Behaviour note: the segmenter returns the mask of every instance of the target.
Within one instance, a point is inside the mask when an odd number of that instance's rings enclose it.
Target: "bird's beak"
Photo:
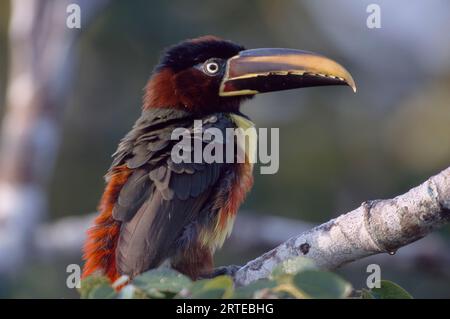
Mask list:
[[[321,55],[310,52],[292,49],[270,48],[264,49],[254,49],[242,51],[237,55],[229,59],[227,62],[225,73],[220,88],[219,96],[253,95],[253,94],[291,89],[304,87],[334,85],[348,85],[356,92],[355,82],[349,72],[342,66],[336,62]]]

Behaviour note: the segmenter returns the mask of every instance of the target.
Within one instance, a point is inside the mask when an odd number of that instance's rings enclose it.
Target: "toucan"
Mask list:
[[[144,90],[142,113],[126,136],[121,140],[105,178],[106,186],[98,207],[99,212],[87,234],[84,246],[84,260],[83,277],[95,274],[107,276],[112,282],[124,275],[132,278],[148,270],[164,266],[170,267],[194,279],[202,278],[214,274],[213,255],[229,235],[239,208],[253,184],[253,163],[247,160],[237,162],[229,161],[204,162],[181,161],[173,156],[177,141],[172,138],[174,130],[182,128],[190,134],[195,135],[194,121],[203,121],[203,129],[214,128],[223,131],[228,128],[247,128],[255,126],[240,110],[241,103],[259,93],[315,86],[346,85],[356,91],[355,83],[348,71],[338,63],[322,55],[302,50],[277,48],[246,49],[242,46],[214,36],[204,36],[187,40],[166,49],[154,70]]]

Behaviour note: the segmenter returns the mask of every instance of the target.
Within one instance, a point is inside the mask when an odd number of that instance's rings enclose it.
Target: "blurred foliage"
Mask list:
[[[299,257],[284,262],[277,267],[268,279],[261,279],[246,286],[234,287],[233,278],[224,275],[209,279],[204,279],[193,282],[187,277],[171,269],[162,269],[152,270],[142,274],[124,286],[120,277],[112,286],[107,278],[99,276],[91,276],[83,280],[79,291],[81,298],[96,299],[105,299],[118,298],[122,299],[163,298],[189,298],[196,299],[201,298],[228,299],[232,298],[239,299],[278,299],[282,298],[315,299],[363,298],[368,299],[411,299],[411,295],[398,285],[389,281],[380,281],[380,288],[366,289],[355,291],[350,283],[333,273],[318,270],[309,259]],[[112,287],[122,287],[116,290]]]

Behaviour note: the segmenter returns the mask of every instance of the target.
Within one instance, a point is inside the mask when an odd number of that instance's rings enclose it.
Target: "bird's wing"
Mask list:
[[[177,142],[170,139],[171,132],[177,127],[186,127],[192,130],[193,119],[179,111],[156,110],[157,116],[153,113],[145,114],[138,121],[133,129],[121,143],[115,155],[114,166],[126,164],[133,172],[121,190],[113,210],[113,217],[122,222],[119,241],[116,250],[116,267],[120,273],[133,276],[141,272],[157,266],[196,238],[199,227],[211,220],[209,214],[214,214],[212,199],[217,190],[219,178],[230,168],[230,164],[223,163],[175,163],[170,155],[173,145]],[[210,125],[224,129],[233,125],[226,116],[214,115],[206,119],[206,129]]]

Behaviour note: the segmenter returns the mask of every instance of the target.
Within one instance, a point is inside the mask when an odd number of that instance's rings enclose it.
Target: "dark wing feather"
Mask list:
[[[193,120],[186,112],[168,110],[145,111],[132,130],[122,141],[115,155],[114,165],[125,165],[134,170],[121,191],[113,211],[113,217],[122,222],[120,237],[116,250],[116,262],[119,273],[132,276],[159,265],[167,259],[173,256],[196,236],[198,226],[208,222],[211,209],[210,199],[215,196],[218,180],[230,164],[212,163],[174,163],[170,156],[172,147],[177,142],[170,140],[172,130],[178,127],[184,127],[192,130]],[[204,129],[213,125],[224,129],[233,125],[230,119],[225,114],[217,114],[204,119]]]
[[[135,215],[137,211],[153,192],[154,185],[151,182],[148,176],[148,172],[144,169],[139,169],[134,171],[122,188],[112,213],[114,219],[124,222],[128,221]]]
[[[147,270],[158,266],[167,259],[175,255],[179,248],[180,239],[184,233],[185,228],[195,224],[195,221],[201,216],[198,216],[210,196],[210,192],[206,192],[197,197],[184,200],[176,198],[169,200],[163,199],[162,195],[159,191],[155,191],[152,195],[151,199],[144,203],[133,218],[128,222],[122,224],[120,237],[116,252],[116,257],[117,267],[120,273],[133,276]]]

